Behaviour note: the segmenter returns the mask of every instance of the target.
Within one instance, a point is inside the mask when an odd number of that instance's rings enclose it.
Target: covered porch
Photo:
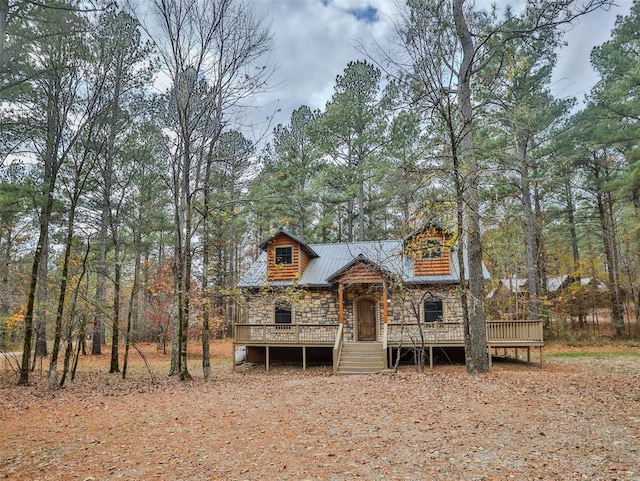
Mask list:
[[[270,348],[295,348],[301,350],[303,370],[307,368],[307,351],[312,348],[332,349],[333,368],[335,372],[339,366],[342,348],[344,344],[344,322],[333,324],[235,324],[234,329],[234,346],[260,347],[264,349],[265,367],[268,371],[270,360]],[[433,348],[464,347],[464,331],[462,322],[433,322],[429,323],[389,322],[383,315],[382,331],[380,337],[380,345],[384,352],[402,347],[423,347],[429,351],[430,368],[433,368]],[[524,349],[527,353],[527,362],[531,362],[531,348],[538,348],[541,367],[543,363],[543,330],[542,321],[524,320],[489,320],[486,324],[488,354],[497,349]]]

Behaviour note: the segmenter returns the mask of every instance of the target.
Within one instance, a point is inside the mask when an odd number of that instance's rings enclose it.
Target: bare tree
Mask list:
[[[194,214],[196,202],[202,191],[202,176],[207,155],[218,142],[221,134],[230,123],[235,109],[240,106],[241,101],[264,87],[269,77],[269,69],[260,62],[271,46],[270,32],[263,19],[255,16],[248,5],[236,0],[154,0],[152,7],[157,23],[145,26],[155,39],[165,72],[170,79],[169,110],[174,119],[172,162],[174,198],[174,219],[176,224],[175,261],[174,273],[177,287],[177,347],[179,354],[176,365],[172,365],[171,372],[179,375],[182,380],[191,379],[187,367],[187,345],[190,316],[190,302],[194,248],[192,244],[196,227]]]

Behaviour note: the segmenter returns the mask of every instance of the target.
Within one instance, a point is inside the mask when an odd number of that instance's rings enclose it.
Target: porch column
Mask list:
[[[339,319],[339,323],[342,324],[344,323],[344,299],[343,284],[340,282],[338,285],[338,301]]]
[[[387,286],[386,281],[383,281],[382,304],[383,302],[383,320],[384,324],[388,324],[388,297]]]

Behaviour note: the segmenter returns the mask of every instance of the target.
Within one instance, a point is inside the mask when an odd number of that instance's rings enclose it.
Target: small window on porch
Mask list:
[[[278,328],[285,328],[289,327],[292,322],[292,311],[291,306],[277,306],[275,309],[275,322]]]
[[[293,262],[293,248],[290,246],[286,247],[275,247],[275,265],[291,265]]]
[[[443,304],[442,300],[429,300],[424,302],[424,322],[435,322],[437,321],[442,322],[443,318]]]

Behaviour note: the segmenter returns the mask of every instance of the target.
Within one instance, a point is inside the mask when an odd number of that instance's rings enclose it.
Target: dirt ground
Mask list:
[[[153,386],[138,356],[134,356],[129,380],[108,374],[109,354],[81,359],[80,376],[73,384],[49,393],[36,371],[33,386],[15,388],[13,372],[3,371],[0,392],[0,480],[334,480],[640,480],[640,349],[629,347],[569,348],[550,347],[545,368],[520,362],[497,362],[489,375],[468,376],[461,365],[441,366],[420,375],[407,365],[399,374],[333,377],[330,368],[277,367],[268,373],[258,366],[231,372],[231,344],[222,341],[213,347],[215,358],[212,380],[204,381],[196,357],[189,367],[195,379],[187,384],[166,376],[169,358],[147,345],[145,349],[159,381]]]

